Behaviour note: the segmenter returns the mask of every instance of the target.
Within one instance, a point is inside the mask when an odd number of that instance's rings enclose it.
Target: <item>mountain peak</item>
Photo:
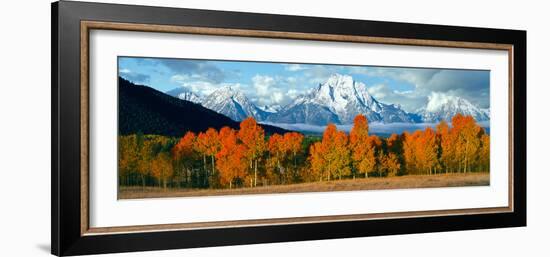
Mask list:
[[[445,120],[450,121],[453,116],[459,113],[472,116],[479,121],[489,120],[489,111],[481,108],[477,107],[469,101],[461,97],[432,92],[432,93],[428,98],[428,102],[425,107],[421,108],[419,112],[425,122],[436,122],[440,120]]]
[[[363,83],[355,81],[351,76],[334,73],[324,83],[320,84],[318,88],[310,93],[297,98],[292,104],[287,106],[277,113],[268,117],[268,121],[286,123],[302,123],[322,125],[328,122],[343,124],[352,124],[356,115],[363,114],[371,121],[396,122],[413,122],[414,118],[397,106],[384,104],[379,102],[368,93],[367,86]]]
[[[166,92],[165,93],[171,96],[184,100],[199,104],[202,100],[202,98],[188,89],[184,87],[180,87],[172,89]]]
[[[447,106],[465,106],[470,107],[472,104],[468,101],[462,98],[456,96],[450,95],[444,95],[446,94],[432,92],[430,96],[428,96],[428,102],[426,106],[426,111],[436,111]]]
[[[260,121],[264,119],[268,114],[252,103],[242,91],[229,85],[222,86],[206,97],[202,103],[205,107],[227,116],[236,121],[241,121],[250,116]]]
[[[331,75],[324,84],[326,85],[330,85],[336,87],[340,87],[344,86],[344,87],[348,86],[353,86],[355,82],[353,78],[351,76],[347,75],[339,74],[340,73],[335,73]]]

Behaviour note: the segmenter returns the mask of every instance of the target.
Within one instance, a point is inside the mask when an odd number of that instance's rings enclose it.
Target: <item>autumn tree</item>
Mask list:
[[[254,176],[252,185],[256,186],[257,184],[258,162],[266,148],[265,135],[263,128],[257,124],[255,118],[249,117],[240,123],[240,129],[238,133],[238,137],[246,148],[246,156],[249,161],[251,170],[253,165],[253,172]]]
[[[337,176],[340,180],[342,176],[349,175],[350,171],[349,165],[350,163],[350,154],[347,135],[342,131],[338,131],[334,124],[329,124],[323,134],[323,138],[321,142],[321,147],[313,150],[321,152],[314,154],[322,154],[322,163],[326,166],[327,180],[330,180],[331,176]]]
[[[233,182],[239,178],[243,179],[246,175],[247,163],[245,153],[246,149],[242,144],[238,144],[236,131],[228,127],[223,127],[220,131],[219,135],[220,137],[221,149],[216,155],[216,166],[220,173],[220,181],[221,185],[229,185],[230,190],[233,186]]]
[[[360,114],[356,116],[354,120],[354,124],[350,132],[350,143],[352,163],[355,170],[365,175],[365,178],[368,177],[368,172],[372,171],[375,167],[376,163],[375,156],[375,147],[371,139],[368,134],[368,122],[365,116]]]
[[[119,137],[118,157],[119,159],[118,165],[119,169],[119,177],[121,178],[121,182],[123,182],[127,185],[129,185],[133,182],[132,179],[132,175],[137,171],[138,165],[139,153],[137,145],[137,140],[136,135],[131,135],[127,136],[123,136]]]
[[[283,163],[286,158],[287,151],[287,147],[285,146],[284,137],[279,134],[274,134],[270,136],[268,142],[269,160],[268,165],[273,168],[270,170],[276,170],[273,173],[280,177],[284,174],[285,170],[283,166]]]
[[[175,162],[179,168],[181,168],[184,174],[185,182],[188,183],[189,181],[189,177],[191,174],[190,170],[192,169],[193,163],[196,154],[195,147],[196,142],[197,138],[194,132],[187,132],[178,142],[172,149],[172,155]]]
[[[159,185],[162,185],[164,189],[166,189],[168,180],[173,176],[173,171],[171,162],[170,158],[168,154],[164,152],[160,153],[156,156],[156,157],[152,159],[151,166],[152,175],[159,181]]]
[[[416,152],[417,145],[418,139],[419,139],[421,135],[421,131],[416,131],[412,134],[407,131],[406,130],[403,134],[403,154],[405,166],[405,168],[409,173],[412,171],[416,171],[418,166],[418,160]]]
[[[153,144],[150,140],[146,140],[140,137],[138,133],[137,139],[137,143],[139,154],[137,169],[139,175],[140,175],[142,183],[142,187],[145,187],[146,183],[146,178],[151,171],[151,162],[153,154],[152,149]],[[143,135],[140,136],[143,137]]]
[[[329,157],[331,160],[329,165],[329,169],[331,169],[334,176],[337,176],[339,180],[344,176],[350,175],[351,171],[350,166],[351,161],[350,154],[349,145],[349,141],[348,137],[344,131],[338,131],[334,137],[334,144],[329,152]]]
[[[393,153],[397,155],[401,153],[402,151],[402,141],[399,135],[398,135],[394,133],[389,136],[386,141],[387,149],[388,152]]]
[[[319,177],[319,181],[322,181],[326,169],[325,160],[325,154],[326,150],[322,142],[314,142],[310,147],[308,160],[310,164],[312,172]]]
[[[390,154],[384,155],[382,156],[380,160],[381,171],[386,173],[389,176],[396,176],[399,171],[401,167],[401,165],[396,154],[392,153],[388,153]]]
[[[302,150],[302,144],[304,137],[302,134],[295,132],[289,132],[284,134],[283,139],[285,147],[285,150],[291,153],[293,160],[295,173],[296,171],[297,167],[297,156]]]
[[[481,127],[478,126],[472,116],[465,116],[461,114],[456,114],[452,119],[452,132],[454,132],[456,137],[456,142],[455,140],[457,155],[461,164],[463,172],[471,171],[471,167],[475,162],[476,155],[477,151],[480,146],[480,135],[482,131]]]
[[[427,127],[419,139],[419,142],[417,142],[417,153],[418,158],[417,159],[419,162],[419,166],[423,169],[429,174],[433,174],[434,169],[437,167],[438,162],[438,158],[437,151],[438,153],[438,148],[436,140],[436,133],[431,127]]]
[[[481,146],[479,149],[479,154],[478,152],[479,159],[479,163],[480,171],[489,171],[490,167],[490,136],[484,133],[481,137]]]
[[[218,136],[218,132],[213,128],[209,128],[205,133],[200,133],[197,139],[197,143],[199,151],[203,154],[203,160],[205,172],[205,181],[211,175],[215,175],[215,156],[220,149],[220,141]],[[209,174],[206,166],[206,156],[209,156],[211,159],[211,173]]]
[[[451,133],[451,130],[447,122],[443,120],[436,127],[436,132],[440,148],[440,159],[446,174],[449,170],[449,168],[454,168],[456,162],[455,133]]]

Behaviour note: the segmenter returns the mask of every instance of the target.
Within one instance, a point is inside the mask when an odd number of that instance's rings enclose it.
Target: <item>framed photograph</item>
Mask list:
[[[353,237],[526,226],[526,31],[247,13],[63,1],[52,4],[52,254],[73,255]]]

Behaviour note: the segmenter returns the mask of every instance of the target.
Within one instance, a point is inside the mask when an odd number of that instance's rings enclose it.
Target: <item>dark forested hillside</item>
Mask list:
[[[146,86],[136,85],[124,79],[119,77],[119,107],[118,114],[119,134],[124,135],[140,132],[146,134],[152,134],[170,136],[182,136],[186,131],[201,132],[205,131],[209,128],[219,129],[226,126],[236,129],[240,126],[238,123],[225,116],[191,102],[172,97],[154,89]],[[267,133],[284,133],[288,131],[272,126],[262,125]]]

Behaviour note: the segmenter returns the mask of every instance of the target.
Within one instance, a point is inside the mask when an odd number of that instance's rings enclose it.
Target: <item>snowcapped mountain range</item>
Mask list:
[[[427,122],[438,122],[441,120],[445,120],[450,121],[453,116],[459,113],[472,116],[478,121],[485,121],[490,119],[490,113],[489,109],[482,109],[477,107],[467,100],[459,97],[446,95],[438,93],[433,93],[428,97],[429,100],[426,106],[418,110],[417,112],[421,117],[422,121]]]
[[[291,103],[285,106],[269,106],[257,107],[243,92],[229,86],[225,86],[202,98],[184,88],[178,88],[165,93],[181,99],[197,103],[226,116],[236,121],[240,121],[252,115],[256,120],[271,123],[324,125],[328,123],[345,124],[352,124],[355,116],[359,114],[365,115],[369,121],[388,123],[404,123],[437,122],[441,120],[450,120],[455,114],[460,113],[473,116],[477,121],[484,121],[489,120],[489,110],[479,108],[463,98],[434,93],[430,96],[427,105],[414,113],[407,112],[398,105],[379,102],[368,91],[366,85],[355,80],[349,75],[334,74],[325,82],[320,84],[308,93],[298,97]]]
[[[347,75],[333,74],[326,82],[321,84],[314,90],[308,94],[297,98],[294,102],[284,108],[280,111],[268,117],[266,121],[277,123],[301,123],[317,125],[323,125],[328,123],[345,124],[351,124],[356,115],[360,114],[364,114],[369,121],[394,122],[414,122],[418,121],[416,115],[407,113],[398,106],[385,104],[378,101],[368,93],[366,85],[360,82],[354,81],[352,77]]]
[[[218,89],[206,97],[201,103],[205,107],[227,116],[236,121],[240,121],[250,116],[251,116],[260,121],[265,120],[269,113],[259,108],[255,105],[246,97],[244,93],[229,86],[225,86]]]
[[[179,87],[166,92],[168,95],[184,100],[199,104],[202,102],[202,98],[196,94],[183,87]]]

